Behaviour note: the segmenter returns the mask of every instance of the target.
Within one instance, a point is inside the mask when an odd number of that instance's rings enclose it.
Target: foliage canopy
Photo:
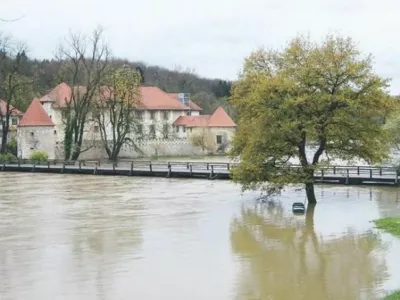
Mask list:
[[[232,157],[240,157],[241,165],[232,172],[234,181],[241,183],[244,189],[258,188],[262,186],[268,189],[278,190],[288,184],[304,183],[306,187],[307,197],[310,202],[316,202],[313,185],[314,171],[322,165],[321,156],[325,153],[329,158],[352,159],[360,159],[372,163],[376,163],[387,157],[389,150],[389,136],[383,126],[375,119],[383,116],[393,104],[392,99],[387,94],[388,80],[381,78],[374,73],[371,56],[363,56],[350,38],[329,35],[320,43],[313,42],[308,38],[301,36],[294,39],[281,51],[263,50],[254,51],[245,61],[243,71],[238,82],[233,88],[230,102],[236,111],[238,120],[238,130],[233,141]],[[295,159],[302,167],[296,171],[286,168]],[[306,146],[310,146],[314,149],[311,156],[306,154]]]

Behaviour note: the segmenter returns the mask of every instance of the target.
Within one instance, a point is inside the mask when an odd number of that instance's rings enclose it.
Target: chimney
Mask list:
[[[190,93],[179,93],[178,96],[179,101],[183,104],[187,106],[189,106],[190,97]]]

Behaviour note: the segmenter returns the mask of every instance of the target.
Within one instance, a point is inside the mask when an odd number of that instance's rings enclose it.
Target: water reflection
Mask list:
[[[284,210],[279,203],[270,203],[249,208],[243,207],[239,217],[234,219],[231,228],[231,245],[233,250],[241,259],[242,270],[239,277],[237,299],[340,299],[344,300],[365,299],[377,299],[376,287],[386,276],[386,265],[374,255],[374,251],[382,248],[382,243],[378,236],[370,231],[363,234],[357,234],[351,230],[340,236],[331,238],[319,236],[314,227],[314,215],[317,208],[309,205],[305,218],[292,217],[285,215]]]

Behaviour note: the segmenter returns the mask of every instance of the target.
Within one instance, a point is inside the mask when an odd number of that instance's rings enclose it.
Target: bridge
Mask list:
[[[113,162],[97,160],[75,161],[70,162],[51,160],[40,163],[22,159],[17,161],[0,162],[0,171],[9,172],[34,172],[64,174],[110,175],[131,176],[142,176],[176,178],[195,178],[227,180],[231,179],[230,171],[238,165],[237,163],[213,162],[182,162],[174,161],[168,162],[136,160],[138,161],[126,161]],[[316,183],[327,183],[336,184],[359,185],[363,184],[399,186],[399,178],[396,168],[390,167],[362,166],[329,166],[316,171],[314,175],[314,179]],[[300,166],[292,165],[291,168],[299,168]]]

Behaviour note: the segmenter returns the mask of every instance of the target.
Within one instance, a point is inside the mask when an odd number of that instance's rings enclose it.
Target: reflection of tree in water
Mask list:
[[[275,206],[270,204],[253,209],[242,209],[240,218],[234,219],[231,230],[231,244],[234,252],[243,258],[243,270],[241,274],[237,299],[334,299],[349,300],[359,299],[360,293],[366,293],[367,299],[378,299],[374,293],[373,288],[385,275],[386,266],[374,259],[372,252],[380,246],[380,242],[377,237],[371,233],[360,235],[350,231],[340,237],[327,240],[317,236],[314,229],[314,216],[315,206],[308,207],[304,223],[296,222],[296,218],[286,218],[280,205]]]

